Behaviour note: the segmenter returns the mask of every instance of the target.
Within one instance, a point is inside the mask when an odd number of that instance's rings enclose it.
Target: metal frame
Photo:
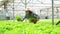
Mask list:
[[[52,25],[54,25],[54,0],[52,0]]]
[[[54,25],[54,6],[55,8],[54,4],[54,0],[51,0],[52,6],[53,7],[50,6],[52,8],[52,25]],[[24,8],[26,9],[27,8],[27,4],[29,3],[29,1],[27,2],[27,0],[25,0],[25,4],[24,2],[22,2],[22,0],[21,1],[25,6]],[[15,12],[14,7],[14,3],[13,6],[13,19],[14,17],[14,10]],[[47,4],[50,5],[48,3],[44,3],[38,0],[38,2],[40,2],[42,4]],[[38,7],[42,7],[44,6],[36,6]],[[35,4],[39,4],[37,3],[32,3]],[[49,7],[49,6],[45,6],[45,7]],[[14,2],[14,0],[13,0],[13,4]],[[33,6],[32,5],[32,7],[33,7]],[[57,10],[58,12],[58,9]],[[42,11],[42,10],[41,9],[41,11]]]

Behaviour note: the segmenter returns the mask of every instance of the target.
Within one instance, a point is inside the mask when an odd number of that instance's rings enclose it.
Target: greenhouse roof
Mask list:
[[[18,1],[20,3],[21,7],[24,6],[25,8],[24,4],[25,5],[24,3],[28,4],[27,5],[27,7],[40,7],[40,9],[51,7],[52,4],[52,0],[14,0],[14,2],[18,4]],[[60,0],[54,0],[54,6],[60,6]],[[4,0],[0,0],[1,1],[5,1]],[[1,5],[2,2],[0,2]],[[25,3],[25,1],[26,1],[26,2]]]

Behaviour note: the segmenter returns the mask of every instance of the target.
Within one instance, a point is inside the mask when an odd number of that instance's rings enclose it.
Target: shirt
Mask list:
[[[26,19],[33,18],[39,18],[39,16],[37,14],[33,13],[29,14],[27,14],[26,13],[25,18],[23,18],[23,21],[26,17]]]

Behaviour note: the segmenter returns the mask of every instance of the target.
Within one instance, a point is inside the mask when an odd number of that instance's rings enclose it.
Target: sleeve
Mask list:
[[[37,14],[34,14],[35,17],[40,18]]]

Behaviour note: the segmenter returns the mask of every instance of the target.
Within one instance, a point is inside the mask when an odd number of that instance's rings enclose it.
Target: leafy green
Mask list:
[[[11,20],[4,20],[6,21],[1,20],[0,23],[0,34],[60,34],[60,25],[56,25],[52,26],[52,20],[41,20],[38,22],[36,23],[38,24],[35,24],[27,22],[28,23],[24,22],[19,22],[21,21],[17,22],[15,20],[14,22]],[[60,20],[54,20],[55,24]]]

